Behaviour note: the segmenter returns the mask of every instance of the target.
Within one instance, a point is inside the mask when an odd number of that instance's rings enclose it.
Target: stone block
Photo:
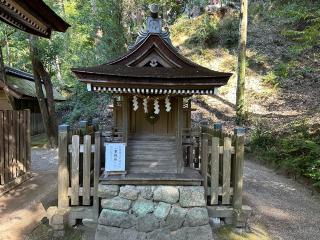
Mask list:
[[[180,194],[180,202],[181,207],[204,207],[206,206],[206,202],[204,196],[204,187],[202,186],[181,186],[180,188],[179,186]]]
[[[171,186],[160,186],[155,189],[153,199],[156,201],[162,202],[166,202],[172,204],[178,202],[179,198],[179,191],[177,187]]]
[[[187,211],[187,210],[177,205],[173,205],[166,219],[162,224],[162,227],[165,227],[170,229],[171,230],[176,230],[182,227],[183,222],[184,222]]]
[[[147,234],[143,232],[139,232],[136,230],[132,228],[128,229],[125,229],[122,233],[122,238],[125,240],[145,240]]]
[[[160,224],[160,220],[157,218],[152,214],[148,214],[146,215],[138,218],[138,219],[136,227],[136,230],[140,232],[150,232],[154,230],[159,228]]]
[[[159,202],[159,203],[155,209],[154,211],[154,215],[159,218],[162,219],[166,219],[166,218],[168,215],[170,211],[171,207],[171,205],[167,203],[161,202]]]
[[[98,187],[98,196],[102,198],[112,198],[118,195],[119,191],[119,186],[117,185],[107,185],[99,184]]]
[[[147,214],[148,213],[152,213],[154,211],[155,203],[150,200],[142,199],[138,199],[133,205],[132,209],[135,215],[139,216],[143,216]]]
[[[168,229],[159,229],[155,230],[147,234],[147,238],[145,239],[150,240],[173,240],[173,238],[171,238],[170,234],[170,230]]]
[[[136,188],[139,190],[140,194],[140,196],[148,200],[151,200],[153,196],[154,188],[156,187],[152,186],[137,186]]]
[[[95,240],[125,240],[122,238],[122,234],[123,230],[122,228],[112,227],[100,225],[98,225],[95,236]]]
[[[186,237],[185,240],[213,240],[212,230],[209,224],[207,224],[207,225],[195,227],[186,227],[179,230],[184,232]]]
[[[115,210],[126,211],[130,209],[131,205],[131,200],[125,199],[118,196],[110,199],[102,199],[101,204],[102,208],[111,209]]]
[[[123,198],[131,200],[135,200],[137,199],[139,194],[139,190],[135,187],[137,186],[129,185],[124,186],[120,187],[120,191],[119,196]]]
[[[192,208],[187,212],[186,217],[184,224],[184,226],[188,226],[192,227],[206,225],[209,223],[209,218],[207,209],[204,207],[195,207],[193,208]]]

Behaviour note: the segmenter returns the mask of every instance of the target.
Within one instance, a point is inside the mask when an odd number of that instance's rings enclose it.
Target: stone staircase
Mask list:
[[[177,169],[176,158],[176,147],[175,136],[152,136],[132,136],[128,138],[127,153],[128,164],[127,168],[130,173],[176,173]]]

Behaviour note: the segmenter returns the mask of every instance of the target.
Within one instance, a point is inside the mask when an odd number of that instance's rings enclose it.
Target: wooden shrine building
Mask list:
[[[242,207],[242,182],[244,138],[243,131],[236,131],[235,136],[223,135],[220,124],[215,125],[214,129],[193,129],[191,122],[191,100],[193,95],[214,94],[216,89],[226,84],[232,74],[210,70],[194,63],[182,56],[172,44],[168,32],[163,31],[157,5],[151,5],[151,15],[147,20],[146,29],[140,33],[135,43],[126,54],[115,60],[99,66],[71,69],[82,83],[87,84],[88,91],[99,92],[108,92],[114,96],[113,111],[113,125],[111,130],[105,131],[98,129],[93,136],[92,132],[71,132],[68,125],[59,125],[58,211],[59,219],[66,219],[60,215],[68,214],[68,225],[73,225],[80,219],[84,225],[96,228],[95,240],[132,239],[187,239],[212,240],[212,230],[209,224],[209,217],[220,218],[229,223],[233,220],[238,227],[243,212],[249,213]]]
[[[162,20],[155,15],[147,19],[147,29],[140,33],[135,43],[126,54],[115,60],[103,65],[93,67],[72,69],[80,81],[87,84],[88,91],[107,92],[117,97],[114,103],[114,131],[122,131],[123,141],[127,143],[127,151],[126,160],[128,173],[183,173],[185,166],[182,156],[182,138],[184,131],[191,128],[191,107],[190,100],[192,95],[207,94],[214,94],[215,89],[226,84],[231,74],[210,70],[194,63],[182,56],[172,44],[168,33],[162,30]]]

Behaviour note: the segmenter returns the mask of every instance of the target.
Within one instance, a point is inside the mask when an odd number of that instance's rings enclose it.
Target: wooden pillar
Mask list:
[[[96,221],[97,220],[99,216],[99,197],[97,196],[99,180],[101,168],[101,145],[102,147],[101,138],[101,132],[95,132],[95,142],[94,163],[94,177],[93,184],[94,188],[93,205],[94,212],[95,216],[94,216]]]
[[[84,120],[82,122],[81,120],[79,124],[80,130],[80,135],[83,136],[86,134],[87,134],[88,122],[89,121]]]
[[[176,145],[177,153],[177,173],[183,173],[184,171],[183,153],[182,142],[183,121],[183,97],[177,97],[177,116],[176,135],[176,141],[177,147]]]
[[[241,216],[242,214],[242,204],[243,184],[243,180],[244,158],[244,144],[245,132],[245,128],[239,127],[240,128],[235,128],[234,132],[236,136],[235,147],[235,166],[234,171],[235,169],[234,176],[234,191],[233,202],[234,214],[233,223],[236,227]]]
[[[122,121],[123,135],[123,140],[126,144],[127,143],[128,137],[128,122],[129,114],[128,115],[129,108],[128,101],[128,97],[129,96],[125,95],[123,96],[122,97],[122,113],[123,117]]]
[[[69,183],[69,179],[68,158],[68,141],[69,125],[60,125],[59,128],[59,134],[58,138],[59,142],[59,151],[58,155],[59,155],[58,176],[58,208],[68,208],[69,206],[68,191]]]

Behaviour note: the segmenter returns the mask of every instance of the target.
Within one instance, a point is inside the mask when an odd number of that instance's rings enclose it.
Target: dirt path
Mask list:
[[[251,161],[246,161],[245,166],[245,192],[244,194],[245,200],[253,209],[253,216],[250,220],[250,225],[254,226],[261,223],[267,227],[268,232],[272,237],[272,239],[283,240],[320,240],[320,198],[318,194],[312,195],[311,191],[307,189],[302,185],[281,175],[277,175],[274,171]]]
[[[57,150],[36,149],[32,149],[32,171],[34,175],[32,179],[24,183],[14,190],[9,192],[0,198],[0,240],[17,240],[24,239],[27,233],[29,233],[40,221],[45,215],[45,210],[48,206],[56,197],[56,193],[57,185],[56,181],[57,177]]]

